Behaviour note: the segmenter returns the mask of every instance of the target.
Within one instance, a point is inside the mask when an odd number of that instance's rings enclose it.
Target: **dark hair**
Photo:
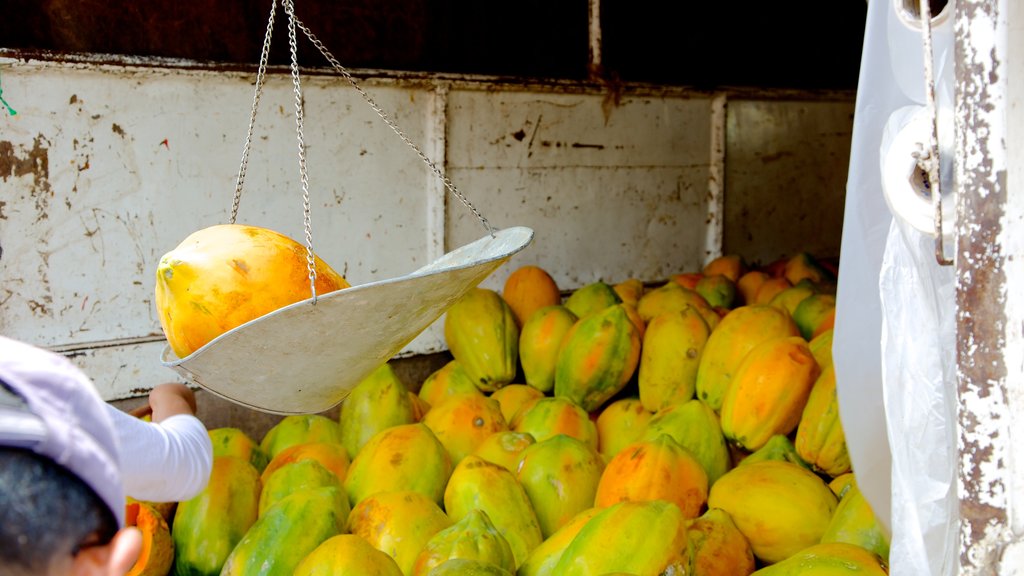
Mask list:
[[[91,488],[71,472],[48,458],[28,450],[0,446],[0,565],[14,573],[37,574],[46,572],[52,559],[64,554],[73,555],[82,544],[107,544],[117,532],[116,517]]]

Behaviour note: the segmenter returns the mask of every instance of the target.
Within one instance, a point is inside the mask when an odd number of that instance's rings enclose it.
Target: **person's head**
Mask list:
[[[62,356],[0,336],[0,576],[45,575],[122,575],[130,569],[139,551],[142,541],[136,530],[123,530],[125,501],[119,466],[120,457],[114,430],[102,401],[89,379]]]

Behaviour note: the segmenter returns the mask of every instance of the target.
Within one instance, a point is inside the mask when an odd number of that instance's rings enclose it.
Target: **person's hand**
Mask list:
[[[192,390],[183,384],[177,383],[164,383],[155,387],[149,394],[149,404],[153,422],[159,422],[173,415],[184,414],[195,415],[197,410],[195,396]]]

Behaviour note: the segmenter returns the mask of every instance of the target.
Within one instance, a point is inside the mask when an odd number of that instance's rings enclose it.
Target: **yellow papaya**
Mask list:
[[[819,542],[826,529],[837,506],[836,497],[822,479],[809,470],[786,461],[764,461],[733,468],[719,479],[710,489],[708,508],[721,508],[729,514],[739,530],[747,539],[756,557],[766,564],[780,562],[802,550]]]
[[[529,433],[538,443],[558,434],[566,434],[584,442],[596,451],[598,447],[597,426],[585,410],[569,398],[556,396],[542,398],[520,411],[512,423],[512,429],[518,432]]]
[[[205,488],[193,498],[178,504],[171,527],[174,547],[176,574],[195,576],[217,576],[231,552],[257,519],[261,485],[259,473],[248,460],[233,456],[219,456],[214,458],[210,477]]]
[[[871,552],[852,544],[832,542],[812,545],[773,565],[764,567],[752,574],[755,576],[885,576],[889,574],[887,564]]]
[[[793,311],[793,319],[800,330],[802,336],[809,341],[822,332],[832,327],[834,321],[836,302],[835,294],[816,293],[809,296],[801,301]]]
[[[684,549],[682,564],[684,569],[682,573],[691,576],[748,576],[755,571],[755,559],[749,543],[736,526],[727,512],[721,509],[711,508],[700,517],[686,521],[687,544]]]
[[[885,562],[889,562],[890,538],[854,481],[841,499],[821,539],[821,543],[842,542],[857,545],[875,554]]]
[[[490,394],[490,398],[498,402],[503,417],[506,423],[511,423],[518,411],[524,407],[545,396],[543,392],[532,386],[525,384],[510,384]]]
[[[547,538],[580,512],[594,506],[595,494],[605,466],[604,461],[595,449],[575,438],[560,434],[528,446],[522,453],[515,477],[523,487],[537,516],[543,537]]]
[[[801,282],[776,294],[769,302],[770,305],[777,306],[784,309],[789,313],[790,317],[794,316],[795,311],[804,300],[818,293],[816,287],[812,284],[808,282]]]
[[[554,571],[564,552],[587,522],[605,508],[591,507],[577,514],[553,534],[547,538],[528,555],[524,563],[519,568],[517,576],[557,576]]]
[[[298,491],[282,499],[266,511],[250,528],[230,553],[221,572],[221,576],[246,576],[256,574],[271,576],[282,575],[291,575],[302,560],[326,540],[345,531],[345,496],[337,487],[321,487]]]
[[[501,296],[493,290],[478,287],[472,289],[453,304],[445,314],[444,335],[452,356],[457,360],[476,387],[485,392],[492,392],[512,382],[517,372],[519,330],[513,311]]]
[[[696,388],[696,378],[701,355],[711,332],[707,323],[695,308],[689,306],[678,312],[669,312],[655,317],[648,324],[643,340],[638,371],[639,398],[649,412],[655,412],[666,405],[685,402],[693,398]]]
[[[622,302],[634,306],[638,304],[639,300],[643,295],[645,291],[645,287],[643,282],[636,278],[629,278],[612,286],[613,289],[620,298]]]
[[[730,309],[734,306],[737,294],[737,290],[735,281],[721,274],[714,275],[705,275],[700,279],[694,289],[699,294],[703,297],[712,308],[717,308]]]
[[[684,518],[693,518],[699,515],[707,501],[708,493],[708,476],[697,459],[667,434],[663,434],[656,439],[640,441],[626,447],[610,460],[600,477],[593,506],[606,507],[619,502],[662,500],[676,505],[682,513]]]
[[[127,576],[167,576],[172,566],[174,558],[174,542],[167,522],[163,515],[154,507],[146,502],[135,501],[126,505],[125,525],[137,527],[142,537],[142,544],[139,555]]]
[[[771,277],[765,271],[753,270],[747,272],[740,277],[737,282],[738,300],[741,305],[749,305],[754,303],[758,290],[764,282]]]
[[[269,462],[270,458],[251,437],[242,430],[235,427],[220,427],[207,430],[211,441],[214,456],[235,456],[248,461],[261,473]]]
[[[341,445],[327,442],[311,442],[292,446],[280,452],[264,469],[261,475],[261,482],[265,484],[270,475],[279,468],[291,463],[307,460],[313,460],[334,474],[339,482],[343,482],[347,475],[347,471],[350,464],[345,448]]]
[[[495,527],[485,512],[475,508],[453,525],[438,532],[428,541],[417,556],[411,571],[413,576],[425,576],[434,568],[449,560],[460,558],[476,560],[497,566],[514,573],[516,569],[515,559],[508,541]]]
[[[452,468],[451,458],[443,445],[425,424],[417,423],[392,427],[377,433],[353,459],[344,483],[344,488],[353,507],[361,500],[376,493],[394,491],[413,491],[421,493],[436,502],[440,503]]]
[[[832,479],[829,483],[830,488],[836,496],[840,499],[845,495],[855,482],[855,477],[853,472],[848,472]]]
[[[798,252],[785,261],[783,271],[783,275],[791,284],[795,285],[802,281],[806,280],[816,284],[828,283],[835,280],[833,274],[826,269],[810,254],[806,252]]]
[[[780,434],[776,434],[771,437],[762,447],[745,457],[737,465],[747,465],[767,460],[784,461],[793,463],[810,470],[811,466],[800,457],[788,436]]]
[[[648,323],[654,318],[664,313],[681,311],[690,306],[697,310],[708,324],[709,328],[714,329],[719,322],[720,316],[700,294],[694,290],[684,287],[678,283],[670,281],[660,287],[647,291],[637,304],[637,310],[641,318]]]
[[[403,576],[398,566],[391,557],[375,548],[361,537],[351,534],[338,534],[323,542],[301,561],[295,570],[294,576],[334,576],[340,574],[349,574],[363,576]]]
[[[597,281],[585,285],[573,291],[564,302],[564,306],[572,312],[576,317],[581,319],[605,308],[623,302],[613,287],[601,281]]]
[[[528,433],[506,430],[493,434],[482,442],[473,453],[475,455],[486,461],[502,466],[514,474],[516,473],[523,450],[536,442],[533,436]]]
[[[393,426],[413,423],[415,421],[412,404],[406,387],[397,376],[389,363],[384,363],[356,385],[342,403],[338,420],[342,444],[351,460],[370,438],[378,432]]]
[[[266,432],[260,442],[260,448],[272,459],[281,451],[294,445],[312,442],[329,442],[342,444],[341,431],[336,421],[323,415],[318,414],[286,415]]]
[[[453,359],[426,377],[421,386],[417,395],[431,407],[440,403],[449,396],[465,393],[482,393],[473,382],[459,362]]]
[[[514,576],[515,572],[511,572],[491,563],[473,559],[461,558],[457,558],[448,560],[434,568],[429,572],[427,576]]]
[[[267,480],[263,483],[259,503],[259,517],[263,516],[269,508],[285,497],[299,491],[312,488],[329,487],[341,489],[341,482],[336,475],[315,460],[307,459],[282,465],[267,476]],[[346,521],[350,508],[346,497],[340,506],[342,517],[342,525]]]
[[[363,500],[353,508],[349,516],[348,529],[351,533],[362,537],[375,548],[385,553],[393,559],[404,575],[411,576],[418,554],[434,536],[454,523],[433,500],[418,492],[406,491],[379,492]]]
[[[811,339],[808,344],[811,352],[819,366],[823,369],[832,363],[833,330],[829,329]]]
[[[498,402],[492,398],[478,394],[463,394],[449,397],[438,405],[433,407],[424,418],[423,423],[431,430],[447,451],[454,465],[473,452],[488,437],[497,432],[509,429],[507,425]]]
[[[728,446],[722,433],[718,417],[711,408],[704,403],[695,399],[684,403],[666,406],[652,416],[641,439],[654,440],[664,433],[670,436],[698,460],[708,476],[709,486],[714,484],[731,466],[731,458]]]
[[[783,277],[769,277],[757,287],[757,291],[753,300],[750,304],[757,305],[768,305],[777,295],[793,286],[790,282]]]
[[[789,435],[798,426],[810,392],[820,371],[803,338],[795,336],[769,340],[752,349],[741,362],[723,400],[720,417],[722,430],[725,438],[748,451],[758,450],[775,434]]]
[[[768,305],[749,305],[736,308],[724,316],[718,326],[714,328],[705,345],[697,371],[696,390],[697,398],[706,403],[717,412],[721,410],[723,400],[735,373],[746,354],[759,344],[772,338],[800,335],[797,327],[785,311]]]
[[[627,397],[613,401],[602,408],[596,420],[599,452],[607,461],[626,446],[638,440],[645,432],[652,415],[643,405],[639,398],[633,397]]]
[[[563,305],[541,308],[524,324],[520,334],[519,351],[524,377],[527,384],[542,392],[550,392],[554,386],[556,363],[559,349],[565,337],[578,319],[576,315]]]
[[[629,318],[623,305],[617,304],[605,308],[579,320],[566,335],[557,356],[554,389],[555,396],[568,398],[588,412],[596,410],[625,387],[634,373],[639,362],[641,343],[639,331]]]
[[[543,537],[535,511],[523,487],[512,473],[503,467],[472,455],[463,459],[453,472],[444,493],[444,507],[449,517],[457,522],[475,509],[483,510],[495,526],[508,540],[518,567],[532,550],[542,542]]]
[[[178,246],[161,257],[156,270],[155,305],[159,320],[170,347],[179,358],[184,358],[225,332],[280,308],[312,297],[306,247],[279,233],[265,228],[235,224],[223,224],[202,229],[189,235]],[[349,287],[349,282],[318,257],[314,255],[316,276],[315,285],[317,294],[321,295]]]
[[[818,377],[810,393],[797,428],[795,447],[797,453],[817,471],[832,477],[836,477],[851,471],[852,467],[842,424],[840,418],[834,367],[829,363]]]
[[[681,554],[686,545],[685,519],[677,506],[661,500],[639,502],[633,501],[621,502],[603,509],[586,523],[564,552],[552,573],[561,576],[587,576],[623,572],[640,575],[668,574],[681,573]]]
[[[701,273],[705,276],[722,275],[735,282],[746,273],[747,266],[740,255],[734,254],[729,254],[716,257],[703,266]]]
[[[556,282],[547,271],[537,265],[524,265],[514,270],[506,279],[501,294],[512,310],[521,328],[536,310],[548,306],[561,304],[561,294]]]

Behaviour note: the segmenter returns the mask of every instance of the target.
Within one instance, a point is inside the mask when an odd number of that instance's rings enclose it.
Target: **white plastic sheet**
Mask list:
[[[949,537],[955,528],[951,505],[955,505],[953,477],[951,399],[946,395],[955,381],[945,362],[953,358],[950,340],[953,334],[949,320],[954,308],[947,270],[939,270],[934,258],[932,238],[893,218],[882,192],[881,162],[885,129],[898,130],[908,107],[920,107],[926,102],[921,31],[899,16],[899,0],[873,0],[869,2],[856,106],[844,221],[833,352],[842,420],[858,484],[881,521],[892,529],[891,574],[921,576],[951,574],[954,549]],[[952,1],[933,21],[934,70],[939,106],[952,104]]]

